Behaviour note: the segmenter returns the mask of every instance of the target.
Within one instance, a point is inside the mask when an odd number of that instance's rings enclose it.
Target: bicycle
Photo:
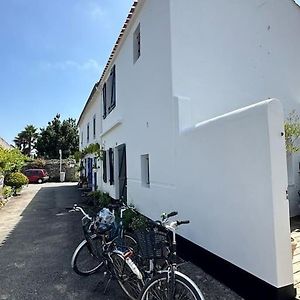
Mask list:
[[[83,215],[82,222],[85,239],[77,246],[72,257],[71,266],[76,273],[83,276],[88,276],[97,272],[102,266],[105,267],[105,276],[110,275],[103,292],[105,293],[112,278],[116,278],[119,284],[127,296],[131,299],[136,299],[144,284],[142,275],[137,267],[131,258],[137,245],[137,243],[133,237],[124,233],[123,222],[123,212],[129,208],[123,203],[108,205],[112,211],[109,213],[106,207],[99,212],[105,211],[108,216],[109,221],[103,223],[103,218],[93,218],[86,213],[82,208],[74,204],[72,211],[80,211]],[[118,225],[115,224],[115,208],[120,209],[120,220]]]
[[[204,297],[197,285],[186,275],[178,271],[176,248],[176,231],[177,227],[183,224],[188,224],[189,220],[183,221],[175,221],[169,222],[170,217],[178,214],[174,212],[170,214],[162,214],[162,220],[157,223],[172,233],[172,241],[169,247],[169,253],[165,254],[159,249],[165,247],[160,236],[157,240],[155,237],[156,233],[151,233],[154,237],[146,239],[149,243],[146,241],[145,245],[148,249],[152,249],[155,251],[150,254],[149,258],[153,259],[156,257],[165,257],[167,262],[166,269],[156,270],[156,275],[152,276],[146,283],[141,292],[138,299],[141,300],[175,300],[204,300]],[[159,236],[162,234],[158,232]],[[154,270],[153,265],[152,268]]]

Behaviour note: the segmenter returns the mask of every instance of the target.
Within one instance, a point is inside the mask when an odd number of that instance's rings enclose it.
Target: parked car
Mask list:
[[[25,171],[25,174],[29,180],[29,183],[42,183],[48,181],[49,177],[49,176],[46,170],[44,169],[29,169]]]

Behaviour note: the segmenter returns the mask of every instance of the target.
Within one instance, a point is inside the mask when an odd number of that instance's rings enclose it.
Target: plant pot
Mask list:
[[[292,236],[291,239],[291,244],[292,252],[292,256],[294,256],[294,253],[297,247],[297,243],[296,238],[295,240]]]

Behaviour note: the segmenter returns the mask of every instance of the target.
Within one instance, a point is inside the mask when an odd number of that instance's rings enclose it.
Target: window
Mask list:
[[[96,137],[96,115],[94,115],[93,120],[93,139],[97,138]]]
[[[87,143],[89,143],[89,122],[87,125]]]
[[[113,185],[114,183],[114,153],[112,148],[110,148],[109,151],[109,167],[110,181],[110,185]]]
[[[145,155],[141,155],[141,178],[142,186],[146,187],[150,187],[150,180],[149,163],[149,154],[143,154]]]
[[[83,130],[81,133],[81,145],[83,145]]]
[[[107,180],[107,168],[106,155],[106,151],[103,151],[103,182],[105,182],[106,184]]]
[[[114,65],[111,70],[110,75],[108,79],[104,85],[102,90],[103,106],[103,118],[107,118],[105,117],[113,110],[116,105],[116,76],[115,65]]]
[[[139,23],[136,29],[133,34],[133,62],[135,63],[138,59],[139,58],[141,53],[140,42],[140,25]]]

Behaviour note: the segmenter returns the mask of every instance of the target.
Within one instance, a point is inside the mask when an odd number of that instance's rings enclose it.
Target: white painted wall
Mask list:
[[[80,121],[78,125],[79,129],[79,150],[82,150],[90,144],[95,143],[99,143],[101,146],[101,139],[100,135],[102,131],[102,117],[101,98],[101,94],[99,89],[94,94],[91,100],[88,105],[85,109]],[[97,162],[99,167],[96,172],[97,172],[97,186],[101,188],[102,182],[102,169],[101,167],[102,165],[100,161]],[[94,139],[93,132],[93,119],[94,115],[96,118],[96,135]],[[88,122],[90,124],[89,143],[87,143],[87,126]],[[94,158],[94,155],[88,155],[84,158]],[[81,137],[82,137],[81,133],[83,130],[83,143],[81,143]],[[94,176],[93,178],[93,185],[94,183]]]
[[[192,224],[181,228],[180,234],[199,245],[278,288],[293,283],[289,231],[288,204],[285,194],[287,184],[284,139],[281,135],[283,122],[283,115],[279,101],[274,100],[260,103],[196,125],[187,130],[179,126],[175,147],[176,149],[175,172],[177,176],[174,186],[165,187],[163,192],[155,186],[148,189],[148,194],[143,192],[138,186],[130,181],[129,189],[139,207],[151,217],[157,218],[161,211],[179,210],[181,219],[190,219]]]
[[[272,0],[230,1],[218,0],[214,1],[206,0],[202,1],[194,0],[185,1],[177,0],[171,0],[171,28],[173,91],[174,95],[190,98],[191,116],[193,122],[203,121],[256,102],[260,99],[279,98],[282,102],[286,116],[293,109],[297,109],[300,114],[300,37],[299,33],[300,23],[300,8],[291,0]],[[293,178],[294,184],[289,187],[292,214],[300,214],[298,190],[300,190],[300,177],[297,169],[289,172]],[[300,160],[300,156],[296,155],[294,160],[296,166]]]
[[[117,96],[115,108],[103,122],[101,133],[101,143],[108,149],[126,142],[128,183],[128,201],[133,202],[147,215],[157,219],[162,211],[178,210],[182,219],[191,218],[192,224],[182,228],[180,233],[188,239],[277,287],[292,284],[291,256],[289,234],[288,203],[285,198],[285,191],[287,186],[284,141],[281,135],[283,116],[278,101],[268,101],[245,108],[261,99],[276,97],[282,99],[286,112],[295,107],[300,87],[298,83],[300,62],[296,59],[300,49],[296,31],[300,24],[299,9],[289,1],[229,1],[204,1],[190,0],[188,5],[182,1],[146,0],[136,16],[127,36],[115,58]],[[133,65],[133,47],[132,34],[139,22],[141,27],[141,58]],[[141,180],[141,157],[144,153],[150,156],[150,187],[143,186]],[[113,197],[117,197],[116,186],[108,183],[101,187]],[[89,118],[88,113],[82,122],[84,127]]]
[[[116,81],[117,93],[116,106],[103,122],[103,131],[102,142],[106,149],[125,143],[127,147],[128,185],[141,186],[140,155],[150,153],[153,180],[152,186],[165,194],[165,187],[175,180],[175,175],[173,171],[174,151],[172,144],[172,131],[174,131],[173,121],[174,115],[172,111],[171,76],[170,39],[169,14],[170,10],[168,1],[153,0],[146,1],[140,13],[134,21],[115,61],[116,69]],[[133,64],[133,33],[139,23],[141,35],[141,57]],[[114,197],[116,188],[108,183],[103,186]],[[132,201],[134,197],[128,189],[128,200]],[[120,123],[108,132],[106,131],[119,122]]]

